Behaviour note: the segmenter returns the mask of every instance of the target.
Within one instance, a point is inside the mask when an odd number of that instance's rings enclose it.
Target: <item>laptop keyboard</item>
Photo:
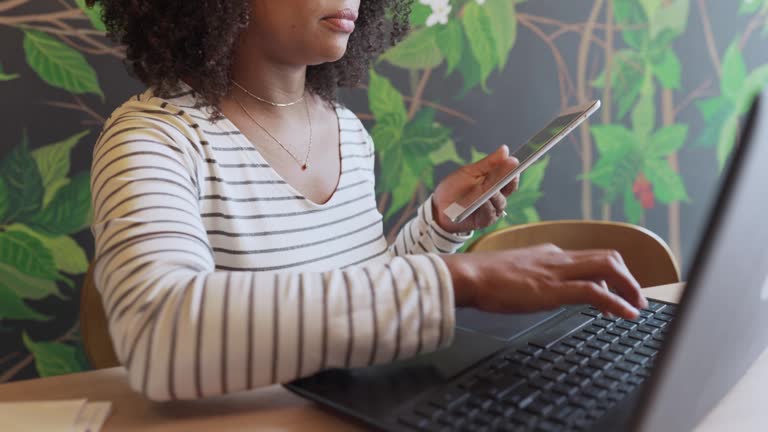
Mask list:
[[[675,311],[675,306],[649,301],[650,305],[635,321],[604,316],[593,307],[568,318],[552,332],[536,335],[525,347],[503,351],[449,385],[428,396],[413,408],[398,418],[398,422],[407,429],[430,431],[553,431],[586,429],[639,385],[648,377]],[[569,333],[563,334],[562,328],[574,329]]]

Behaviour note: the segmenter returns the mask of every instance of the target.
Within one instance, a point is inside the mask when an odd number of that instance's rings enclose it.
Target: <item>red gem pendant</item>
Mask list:
[[[302,170],[306,170],[307,169],[307,165],[305,164],[303,164],[301,168]]]

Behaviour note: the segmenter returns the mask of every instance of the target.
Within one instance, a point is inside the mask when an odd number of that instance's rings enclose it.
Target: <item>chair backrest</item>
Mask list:
[[[85,353],[91,365],[95,369],[109,368],[119,365],[108,330],[108,324],[101,297],[95,286],[92,273],[93,268],[91,265],[86,276],[85,283],[81,290],[80,311],[80,327]]]
[[[680,273],[678,264],[668,245],[658,236],[645,228],[625,223],[596,221],[561,221],[541,222],[510,227],[486,234],[471,245],[468,251],[485,251],[528,247],[545,243],[551,243],[563,249],[577,250],[592,249],[611,249],[619,252],[630,270],[642,287],[647,287],[680,282]]]

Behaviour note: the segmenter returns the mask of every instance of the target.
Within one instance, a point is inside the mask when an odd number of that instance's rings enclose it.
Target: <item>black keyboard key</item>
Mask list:
[[[534,379],[529,381],[529,385],[534,388],[545,391],[552,387],[554,383],[553,382],[542,377],[538,377]]]
[[[656,302],[649,302],[649,306],[648,309],[653,312],[656,312],[661,310],[665,308],[666,306],[665,304]]]
[[[622,392],[624,393],[628,393],[634,390],[635,386],[636,385],[627,382],[624,382],[620,383],[617,389]]]
[[[541,376],[542,378],[550,381],[554,383],[560,381],[565,378],[566,374],[566,373],[563,372],[555,369],[551,369],[542,373]]]
[[[660,312],[654,316],[655,319],[664,321],[669,322],[671,322],[674,318],[674,316],[668,313],[664,312]]]
[[[594,399],[588,397],[580,396],[582,395],[577,395],[570,400],[570,403],[575,406],[583,408],[588,410],[595,406],[596,403]]]
[[[636,376],[630,376],[626,381],[632,384],[637,385],[641,384],[644,380],[642,377]]]
[[[636,349],[635,349],[634,353],[640,355],[651,358],[655,357],[657,355],[657,351],[646,347],[641,347]]]
[[[582,390],[582,394],[593,399],[598,400],[602,399],[607,396],[608,392],[606,391],[608,390],[592,385],[586,387]]]
[[[579,353],[572,353],[565,357],[565,360],[576,365],[581,366],[585,365],[589,360],[589,358],[578,354]]]
[[[639,326],[637,330],[637,331],[651,335],[656,334],[659,330],[659,328],[651,326],[646,325],[648,324],[644,324],[640,326]]]
[[[530,427],[540,419],[536,416],[526,411],[520,410],[516,410],[509,418],[511,422],[527,427]]]
[[[617,388],[619,384],[619,382],[615,380],[610,379],[604,376],[596,378],[592,383],[592,385],[608,390],[613,390]]]
[[[491,406],[493,402],[492,400],[487,398],[476,396],[471,396],[466,403],[467,406],[477,408],[481,410],[484,410]]]
[[[586,342],[595,338],[595,335],[587,332],[580,332],[576,334],[572,336],[572,337],[580,340],[584,342]]]
[[[549,348],[565,336],[563,333],[562,329],[576,330],[583,326],[588,324],[594,320],[594,318],[590,316],[581,314],[575,314],[560,322],[558,326],[542,332],[536,335],[529,343],[543,348]]]
[[[538,374],[537,370],[530,367],[525,366],[519,368],[514,371],[514,375],[525,378],[531,378]]]
[[[541,348],[534,346],[530,345],[528,345],[524,347],[517,351],[523,354],[532,357],[538,354],[543,351]]]
[[[639,313],[640,317],[646,319],[647,319],[653,316],[654,314],[654,312],[649,310],[640,310]]]
[[[645,347],[656,350],[660,350],[662,346],[661,342],[654,340],[649,340],[651,341],[646,341],[644,344]]]
[[[626,338],[621,340],[618,342],[621,346],[622,345],[626,346],[630,348],[634,348],[639,346],[643,343],[639,340],[630,338]]]
[[[621,328],[617,327],[608,331],[607,333],[615,336],[622,337],[626,336],[628,334],[628,330]]]
[[[496,418],[488,413],[481,412],[476,415],[473,419],[473,421],[475,424],[483,426],[484,425],[489,425],[494,422],[495,419]]]
[[[650,377],[651,373],[651,370],[646,367],[643,367],[636,371],[635,370],[635,374],[643,378],[647,378]]]
[[[595,368],[589,367],[585,367],[576,371],[576,375],[577,374],[590,379],[594,379],[595,378],[601,374],[601,371]]]
[[[618,328],[624,329],[630,331],[634,330],[637,326],[636,324],[625,321],[624,321],[615,326]]]
[[[666,326],[667,322],[660,320],[654,318],[647,321],[646,321],[645,325],[653,327],[662,328]]]
[[[552,366],[551,363],[550,363],[539,358],[537,358],[532,360],[528,363],[528,367],[529,366],[540,371],[544,371]]]
[[[554,369],[561,371],[565,373],[571,373],[575,371],[578,367],[576,364],[570,362],[564,361],[562,361],[557,363],[554,367]]]
[[[594,335],[596,336],[602,334],[605,330],[605,328],[599,326],[593,325],[591,325],[583,329],[583,332],[589,333]]]
[[[603,370],[608,369],[611,365],[611,363],[603,359],[597,358],[590,360],[589,365],[589,366],[599,370]]]
[[[408,414],[401,415],[398,419],[399,422],[407,426],[417,429],[425,429],[429,425],[429,421],[422,417],[415,414],[408,413]]]
[[[520,352],[513,352],[504,355],[504,358],[513,363],[518,364],[524,364],[530,359],[530,355],[524,354]]]
[[[552,391],[550,393],[544,394],[539,397],[540,400],[545,401],[556,407],[565,403],[568,399],[565,395]]]
[[[594,348],[588,347],[584,347],[578,350],[577,349],[577,354],[579,354],[586,357],[591,358],[598,356],[600,352],[599,350]]]
[[[563,395],[567,397],[573,396],[575,394],[579,391],[579,387],[574,386],[563,383],[557,383],[552,387],[551,391],[555,393]]]
[[[625,360],[640,365],[645,365],[648,361],[648,357],[643,356],[633,353],[625,356]]]
[[[438,396],[430,401],[430,405],[431,404],[435,406],[446,410],[450,410],[466,402],[470,395],[468,392],[462,391],[449,391],[442,391]]]
[[[635,340],[644,341],[651,337],[651,335],[647,333],[639,332],[641,331],[634,330],[628,334],[628,338],[635,339]]]
[[[620,370],[622,370],[631,373],[638,369],[638,365],[625,361],[621,361],[617,363],[616,363],[615,367]]]
[[[609,400],[616,402],[623,400],[626,396],[626,394],[622,392],[617,390],[613,390],[608,393],[607,398]]]
[[[598,310],[591,308],[588,309],[582,312],[582,314],[595,318],[601,317],[602,314]]]
[[[590,382],[590,379],[582,376],[576,375],[570,375],[572,376],[567,376],[563,382],[567,385],[572,387],[579,388],[586,385]]]
[[[590,341],[587,345],[587,347],[599,350],[603,350],[609,346],[610,344],[607,342],[602,341],[595,339],[597,340]]]
[[[569,346],[564,342],[560,342],[551,348],[552,353],[553,352],[564,356],[572,352],[573,352],[574,348],[570,346]]]
[[[622,370],[616,369],[608,369],[610,370],[603,372],[603,377],[618,381],[622,381],[626,379],[630,376],[628,372]]]
[[[553,407],[550,403],[543,401],[540,399],[533,402],[525,408],[528,411],[543,417],[547,415],[553,408]]]
[[[540,355],[539,358],[540,359],[544,360],[551,363],[554,363],[561,359],[563,356],[557,353],[550,351],[546,351]]]
[[[607,333],[598,337],[597,340],[608,343],[613,343],[619,340],[618,336],[611,334]]]
[[[624,355],[630,352],[631,352],[631,348],[628,347],[620,344],[615,344],[610,347],[610,352],[616,353],[617,354]]]
[[[546,420],[539,422],[534,430],[536,432],[558,432],[561,430],[559,425],[556,424],[547,420]]]
[[[614,362],[620,359],[622,354],[618,354],[614,352],[609,351],[605,351],[600,354],[599,358],[600,358],[609,362]]]
[[[563,341],[562,343],[566,345],[575,349],[579,348],[585,344],[585,341],[584,341],[573,336],[571,336]]]
[[[561,406],[563,407],[556,408],[550,416],[550,420],[557,423],[562,425],[566,425],[570,422],[569,419],[571,415],[572,415],[576,408],[569,406]]]

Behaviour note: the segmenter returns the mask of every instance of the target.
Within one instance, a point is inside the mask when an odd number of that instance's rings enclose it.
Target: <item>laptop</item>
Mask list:
[[[537,315],[503,316],[465,310],[458,311],[454,344],[440,351],[389,364],[349,370],[333,369],[290,383],[285,387],[322,405],[355,418],[376,429],[398,431],[424,430],[428,431],[453,430],[546,431],[595,430],[676,431],[691,430],[733,386],[768,345],[768,224],[763,222],[768,211],[765,189],[768,182],[768,109],[758,103],[768,97],[768,91],[754,102],[731,160],[687,278],[688,284],[679,306],[653,301],[636,321],[604,316],[589,306],[566,307]]]

